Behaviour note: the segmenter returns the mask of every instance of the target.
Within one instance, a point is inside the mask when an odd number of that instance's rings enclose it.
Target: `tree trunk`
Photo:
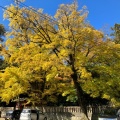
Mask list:
[[[79,105],[82,110],[83,114],[85,115],[85,119],[83,120],[90,120],[88,118],[87,109],[86,100],[84,94],[84,92],[78,82],[77,78],[77,74],[74,70],[74,72],[71,76],[73,80],[75,88],[77,93],[78,101]]]

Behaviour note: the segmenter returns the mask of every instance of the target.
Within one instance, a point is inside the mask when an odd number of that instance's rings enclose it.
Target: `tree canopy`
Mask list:
[[[28,102],[44,104],[50,101],[56,101],[56,95],[62,94],[63,96],[67,96],[67,100],[73,101],[78,100],[80,106],[85,114],[87,114],[86,104],[87,102],[86,93],[93,97],[99,97],[108,99],[115,103],[119,103],[119,94],[120,88],[118,87],[120,83],[119,81],[120,75],[119,76],[120,56],[120,44],[116,44],[111,40],[103,40],[104,35],[101,31],[94,29],[86,20],[88,12],[85,6],[79,11],[77,4],[72,4],[68,5],[61,4],[55,15],[53,19],[53,17],[43,13],[41,9],[37,10],[33,8],[29,9],[24,7],[20,9],[18,6],[10,5],[4,13],[4,17],[9,20],[9,27],[12,29],[6,34],[7,39],[5,43],[7,49],[3,51],[4,58],[10,64],[5,70],[4,68],[4,73],[0,73],[0,79],[3,84],[2,88],[0,92],[0,96],[2,100],[8,102],[21,94],[29,94]]]
[[[114,27],[110,28],[113,30],[113,33],[110,35],[113,36],[113,39],[115,43],[120,44],[120,24],[115,24]]]

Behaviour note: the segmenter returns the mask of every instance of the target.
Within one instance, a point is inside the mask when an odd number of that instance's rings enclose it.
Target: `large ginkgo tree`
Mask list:
[[[77,100],[82,110],[87,118],[87,102],[86,93],[94,97],[99,97],[108,99],[114,102],[119,102],[119,94],[120,88],[118,87],[120,83],[119,80],[120,76],[119,73],[120,45],[115,43],[110,40],[103,40],[104,36],[102,32],[97,30],[92,27],[86,22],[86,18],[88,13],[85,7],[78,11],[78,7],[76,3],[68,5],[61,4],[54,17],[54,18],[48,15],[43,13],[41,9],[37,10],[33,8],[20,7],[12,5],[8,7],[3,16],[10,21],[9,25],[11,29],[7,34],[6,46],[6,50],[3,51],[4,58],[10,65],[0,74],[0,78],[3,84],[3,88],[0,92],[1,100],[8,102],[21,94],[28,94],[28,102],[43,104],[44,104],[50,101],[55,101],[57,100],[56,96],[60,94],[67,96],[67,100]]]

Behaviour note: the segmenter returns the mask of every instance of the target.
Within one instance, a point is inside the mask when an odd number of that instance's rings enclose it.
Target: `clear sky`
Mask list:
[[[120,23],[120,0],[76,0],[78,1],[79,9],[81,9],[83,5],[87,6],[89,12],[87,20],[89,21],[91,25],[97,29],[104,29],[108,30],[110,27],[114,26],[115,23]],[[26,0],[26,2],[24,4],[28,6],[32,6],[36,8],[42,8],[44,11],[44,13],[47,13],[53,16],[55,16],[54,15],[60,4],[69,4],[73,2],[73,0]],[[15,0],[0,0],[0,6],[6,7],[4,6],[9,5]],[[3,20],[3,11],[1,7],[0,9],[0,23],[3,24],[7,27],[8,27],[8,22],[4,21]]]

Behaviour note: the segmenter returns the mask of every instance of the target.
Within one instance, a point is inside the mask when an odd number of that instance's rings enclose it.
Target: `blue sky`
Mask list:
[[[109,31],[109,28],[113,26],[114,26],[115,23],[120,23],[120,0],[76,0],[78,1],[79,9],[81,9],[83,5],[87,6],[89,12],[87,20],[89,21],[91,25],[97,29],[101,29],[106,31],[105,32]],[[24,4],[28,6],[32,6],[36,8],[41,8],[43,9],[45,13],[47,13],[53,16],[55,16],[54,15],[60,4],[69,4],[73,2],[73,0],[26,0],[26,2]],[[5,25],[5,27],[8,27],[8,23],[9,22],[3,21],[3,11],[1,7],[0,9],[0,23]],[[0,0],[0,6],[4,6],[9,5],[14,2],[12,1],[14,0]]]

